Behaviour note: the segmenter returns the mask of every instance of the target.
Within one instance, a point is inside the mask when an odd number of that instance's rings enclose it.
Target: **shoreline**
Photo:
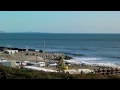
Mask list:
[[[42,57],[44,59],[47,57],[47,59],[51,59],[51,60],[60,60],[60,58],[61,56],[65,56],[65,58],[63,59],[70,60],[71,61],[72,59],[76,59],[73,57],[72,56],[69,56],[63,53],[59,53],[59,52],[45,52],[45,54],[42,54],[42,53],[44,53],[44,51],[41,49],[41,50],[38,50],[36,51],[35,49],[28,49],[28,50],[30,53],[26,53],[26,54],[28,54],[29,57],[31,55],[32,57],[31,58],[33,58],[33,55],[35,55],[37,53],[41,52],[41,54],[39,54],[40,57]],[[86,62],[87,63],[81,62],[88,65],[92,65],[92,66],[100,66],[100,67],[111,67],[112,66],[113,68],[117,68],[117,67],[120,68],[120,66],[112,63],[88,63]],[[9,49],[9,50],[17,50],[22,53],[22,52],[25,53],[26,49],[24,48],[22,49],[22,48],[2,47],[0,46],[0,50],[1,52],[4,51],[5,49]],[[48,53],[48,55],[44,55]],[[58,54],[58,55],[55,55],[55,54]],[[80,54],[81,55],[81,54]],[[38,55],[37,55],[38,56]],[[76,62],[75,62],[76,63]]]
[[[10,60],[23,61],[30,61],[34,62],[39,61],[46,61],[48,63],[49,62],[53,62],[51,61],[56,62],[60,60],[56,59],[51,59],[48,57],[49,58],[44,58],[41,56],[37,55],[37,61],[36,59],[36,55],[31,55],[33,54],[26,55],[26,51],[25,53],[23,50],[22,54],[19,50],[19,53],[11,54],[4,54],[3,51],[0,51],[0,58],[5,58],[6,60]],[[85,68],[93,68],[91,67],[96,68],[98,67],[95,67],[87,65],[82,66],[74,63],[70,63],[72,64],[68,67],[71,69]],[[27,53],[29,52],[29,53],[33,52],[32,53],[36,51],[29,51]],[[68,60],[67,61],[68,61],[72,60],[70,59]],[[39,54],[43,54],[45,53],[41,53]],[[60,54],[62,55],[61,52]],[[66,59],[64,60],[66,61]],[[51,54],[51,53],[50,52],[50,54]],[[52,54],[53,54],[53,53],[52,52]]]
[[[99,74],[104,75],[120,75],[120,69],[116,68],[106,67],[102,67],[95,65],[97,66],[88,65],[84,64],[80,64],[70,63],[72,65],[67,65],[69,64],[65,65],[68,66],[68,70],[66,71],[65,69],[65,74],[67,71],[70,72],[72,74],[79,74],[83,72],[81,71],[78,73],[79,70],[85,70],[85,69],[93,71],[91,70],[93,70],[95,74],[101,75]],[[19,55],[15,54],[3,54],[6,56],[4,57],[1,58],[5,58],[5,60],[10,60],[21,61],[19,62],[23,61],[27,61],[32,62],[30,61],[35,62],[36,62],[35,58],[37,57],[33,56],[34,57],[30,56],[28,60],[28,56],[25,55],[25,56],[21,54],[24,54],[22,53],[17,54]],[[52,61],[56,62],[58,60],[54,60],[46,59],[45,58],[46,64],[43,68],[45,69],[54,70],[58,70],[58,68],[54,66],[55,67],[48,67],[47,64]],[[11,58],[12,59],[6,59],[8,58],[10,57],[6,57],[8,56],[14,56],[12,57]],[[40,58],[39,62],[42,61],[44,61],[44,59]],[[15,58],[16,56],[17,60],[12,58]],[[1,51],[0,53],[0,58],[1,56]],[[21,55],[23,56],[17,57],[20,55]],[[24,60],[23,58],[24,56]],[[69,59],[68,61],[70,61]]]
[[[54,61],[60,61],[57,59],[58,60],[54,59],[50,59],[50,57],[46,58],[44,58],[44,52],[40,53],[42,52],[37,53],[39,52],[36,53],[35,48],[34,50],[25,52],[26,49],[23,50],[25,51],[19,51],[18,53],[12,54],[4,54],[3,51],[0,51],[0,58],[6,58],[4,59],[9,60],[24,61],[31,61],[29,62],[33,61],[31,62],[42,61],[46,61],[48,63],[52,61],[56,62]],[[74,69],[75,70],[82,69],[86,69],[95,70],[98,74],[99,71],[102,71],[99,73],[100,74],[107,74],[107,71],[108,69],[112,70],[113,69],[120,69],[120,67],[114,66],[115,67],[109,66],[110,67],[103,65],[96,65],[98,64],[94,65],[86,64],[85,63],[77,64],[75,62],[71,62],[71,59],[67,60],[65,58],[65,62],[66,61],[69,63],[71,63],[71,65],[68,65],[68,69],[72,69],[70,70]],[[47,65],[44,67],[47,69],[57,69],[54,67],[47,67]],[[56,53],[50,53],[52,52],[48,53],[49,52],[45,53],[49,55],[56,56],[53,54],[58,54]],[[14,50],[15,49],[16,51],[16,48],[12,49],[14,48],[10,48],[8,49]],[[103,71],[105,70],[106,70],[106,72],[102,72]],[[112,74],[116,74],[117,73],[115,72]],[[60,53],[61,56],[60,57],[64,54],[62,54]],[[5,47],[2,47],[3,50]],[[118,72],[117,72],[118,75],[120,73]],[[36,57],[37,55],[37,59],[36,61]],[[19,50],[18,47],[17,50]],[[33,54],[34,52],[34,56]]]
[[[76,62],[71,62],[73,58],[62,53],[58,53],[57,51],[57,53],[53,52],[44,52],[46,53],[39,51],[35,51],[35,49],[28,49],[28,52],[26,52],[26,49],[16,48],[4,47],[0,47],[0,57],[7,58],[5,59],[11,60],[9,59],[14,60],[18,60],[16,59],[21,60],[36,61],[36,55],[39,62],[40,61],[44,61],[44,59],[49,60],[47,61],[51,60],[56,61],[60,60],[61,55],[62,56],[66,56],[65,61],[69,62],[73,64],[76,64]],[[94,68],[94,66],[102,68],[120,68],[120,66],[109,64],[105,65],[107,64],[102,63],[98,65],[99,64],[96,64],[92,63],[94,64],[82,63],[77,63],[79,64],[77,65],[82,64],[90,66],[93,66]],[[18,50],[19,54],[15,54],[9,55],[11,54],[3,54],[5,55],[2,54],[5,49],[14,50]]]
[[[70,63],[78,65],[83,65],[95,67],[104,68],[116,68],[120,69],[120,66],[118,65],[117,65],[110,63],[84,63],[80,62],[82,63],[74,62],[72,61],[71,63],[71,60],[65,60],[69,63]]]

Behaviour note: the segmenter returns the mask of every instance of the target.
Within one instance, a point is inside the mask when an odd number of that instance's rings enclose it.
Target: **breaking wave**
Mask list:
[[[118,68],[120,65],[117,65],[116,62],[110,62],[104,61],[104,62],[100,59],[102,58],[76,58],[69,60],[64,60],[70,63],[77,64],[81,64],[95,66],[108,67]]]

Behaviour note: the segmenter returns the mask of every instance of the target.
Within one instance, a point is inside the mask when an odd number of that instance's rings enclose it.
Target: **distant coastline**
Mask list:
[[[33,34],[35,33],[44,34],[120,34],[120,33],[108,33],[110,32],[106,33],[60,33],[48,32],[34,32],[30,31],[26,32],[10,32],[0,31],[0,33],[23,33],[21,34],[26,33],[24,34],[29,33],[27,34],[32,33],[30,34],[34,33]]]

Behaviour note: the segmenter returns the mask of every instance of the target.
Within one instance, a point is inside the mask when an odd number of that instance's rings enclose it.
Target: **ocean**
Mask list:
[[[27,47],[31,49],[41,50],[45,50],[47,52],[58,52],[63,53],[72,57],[74,58],[70,60],[70,62],[75,63],[83,63],[93,65],[115,65],[120,66],[120,34],[67,34],[49,33],[0,33],[0,44],[1,48],[2,46],[21,48],[25,48]]]

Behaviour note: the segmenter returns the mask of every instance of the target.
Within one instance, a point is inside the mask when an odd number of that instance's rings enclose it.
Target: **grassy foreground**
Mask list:
[[[62,73],[58,73],[48,72],[40,71],[30,70],[26,70],[11,68],[3,66],[0,65],[0,79],[120,79],[120,76],[115,75],[113,76],[114,75],[109,76],[111,75],[106,76],[93,74],[81,74],[73,75]]]

